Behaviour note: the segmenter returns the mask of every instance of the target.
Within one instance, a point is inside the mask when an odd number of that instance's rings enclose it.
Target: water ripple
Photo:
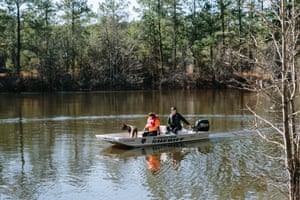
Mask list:
[[[108,119],[113,119],[117,118],[121,119],[136,118],[140,118],[145,116],[146,115],[142,115],[136,114],[138,115],[111,115],[93,116],[75,116],[77,117],[69,116],[59,116],[55,117],[39,118],[14,118],[0,119],[0,124],[4,124],[19,123],[19,122],[26,123],[38,122],[45,121],[65,121],[84,120],[89,120]]]
[[[133,119],[144,118],[146,114],[122,114],[118,115],[109,115],[89,116],[61,116],[49,117],[29,118],[24,117],[22,118],[12,118],[0,119],[0,124],[12,124],[21,122],[24,123],[40,122],[45,121],[65,121],[84,120],[88,120],[109,119],[117,119],[115,118],[122,119]],[[228,118],[242,120],[248,120],[252,118],[251,116],[247,115],[219,115],[221,114],[214,115],[205,115],[187,114],[189,115],[185,115],[185,117],[190,118]],[[161,117],[165,117],[165,118],[169,115],[160,115]]]

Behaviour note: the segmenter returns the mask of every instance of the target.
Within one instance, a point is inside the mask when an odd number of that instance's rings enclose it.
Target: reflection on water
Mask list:
[[[160,169],[161,165],[160,160],[160,155],[150,155],[145,157],[148,168],[151,173],[152,171],[152,175],[153,174],[157,173]]]
[[[26,200],[39,199],[43,200],[52,199],[100,199],[113,200],[121,198],[130,199],[261,199],[283,199],[282,194],[272,185],[276,183],[271,177],[285,178],[286,174],[282,169],[283,163],[270,160],[266,155],[271,154],[280,158],[281,152],[276,147],[266,144],[247,130],[249,122],[252,118],[243,108],[246,103],[252,103],[251,94],[228,90],[220,91],[205,90],[201,91],[140,91],[84,93],[38,94],[0,94],[0,199]],[[127,121],[142,129],[149,111],[154,111],[160,115],[162,125],[166,122],[170,105],[176,105],[180,112],[192,123],[200,118],[209,119],[211,128],[209,141],[166,146],[157,146],[148,148],[126,149],[120,149],[95,139],[95,134],[104,134],[114,132],[120,132],[122,121]],[[278,178],[276,185],[285,191],[282,183]]]
[[[173,167],[174,170],[178,169],[180,162],[185,158],[183,157],[191,152],[183,145],[187,144],[175,144],[173,145],[166,145],[150,147],[139,148],[129,149],[122,149],[117,146],[111,146],[102,150],[98,156],[98,158],[102,159],[106,157],[107,158],[117,159],[124,160],[140,157],[144,157],[147,165],[148,170],[154,175],[159,173],[160,171],[164,171],[161,166],[165,167],[166,164]],[[197,150],[204,153],[207,149],[205,151],[205,143],[202,142],[200,147],[197,147]],[[193,143],[186,143],[189,144],[189,148],[191,148]]]
[[[249,137],[242,137],[241,140],[233,140],[226,141],[221,144],[218,142],[215,143],[210,141],[206,142],[190,143],[179,145],[167,146],[161,146],[133,149],[122,149],[111,147],[105,148],[99,154],[98,159],[108,158],[120,161],[139,160],[143,161],[142,165],[148,171],[141,173],[142,179],[148,181],[146,185],[150,185],[149,189],[154,196],[158,196],[162,199],[210,199],[210,197],[221,197],[225,199],[240,199],[255,198],[258,194],[264,196],[263,191],[270,189],[262,182],[258,181],[258,177],[253,176],[246,171],[256,170],[249,161],[247,156],[259,157],[258,150],[251,153],[247,152],[248,148],[251,149],[253,145],[259,144],[256,138]],[[159,161],[159,169],[157,169],[158,164],[155,163],[150,172],[148,163],[145,160],[151,156],[154,156],[154,163]],[[271,170],[267,166],[268,162],[261,159],[259,165],[266,167],[264,171]],[[224,193],[224,190],[228,190],[228,193]],[[248,194],[249,190],[253,192]]]

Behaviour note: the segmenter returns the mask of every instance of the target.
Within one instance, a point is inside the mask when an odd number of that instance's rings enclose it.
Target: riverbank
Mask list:
[[[25,76],[20,79],[12,74],[2,74],[0,77],[0,92],[46,92],[69,91],[86,91],[109,90],[134,90],[157,89],[193,89],[216,88],[226,88],[234,86],[239,87],[238,81],[239,83],[238,77],[225,77],[217,79],[213,76],[206,75],[206,76],[196,73],[192,73],[176,72],[167,76],[155,78],[151,77],[144,77],[136,81],[132,79],[124,77],[112,81],[99,79],[86,79],[78,77],[72,77],[71,75],[67,74],[60,76],[56,76],[55,79],[46,79],[36,76]]]

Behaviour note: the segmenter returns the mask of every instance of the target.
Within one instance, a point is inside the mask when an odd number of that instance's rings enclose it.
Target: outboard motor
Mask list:
[[[209,129],[209,121],[204,119],[201,119],[196,121],[194,126],[192,127],[194,131],[208,131]]]

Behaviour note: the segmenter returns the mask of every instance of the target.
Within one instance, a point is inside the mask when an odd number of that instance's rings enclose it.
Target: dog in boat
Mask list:
[[[130,125],[123,122],[122,130],[127,130],[129,134],[129,137],[132,138],[137,138],[138,134],[138,130],[136,126]]]

